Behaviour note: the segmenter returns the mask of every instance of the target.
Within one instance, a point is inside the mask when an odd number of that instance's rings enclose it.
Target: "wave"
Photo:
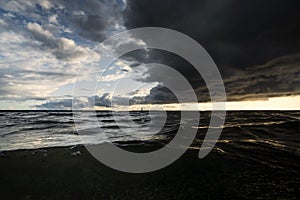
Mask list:
[[[173,138],[181,123],[185,125],[186,121],[180,122],[180,112],[167,112],[167,120],[162,130],[157,133],[152,133],[148,126],[151,123],[163,119],[159,112],[154,113],[140,112],[131,112],[129,118],[126,112],[96,112],[96,115],[92,115],[91,112],[50,112],[4,112],[0,113],[1,118],[0,125],[0,150],[25,146],[27,147],[35,143],[39,140],[43,141],[43,145],[47,146],[65,144],[74,144],[74,138],[75,128],[89,130],[95,129],[96,131],[84,134],[83,140],[78,139],[77,143],[80,142],[84,144],[93,142],[93,139],[97,138],[97,142],[104,142],[103,136],[103,132],[114,140],[124,141],[137,140],[145,140],[149,139],[164,142]],[[242,149],[247,148],[257,150],[263,147],[288,149],[296,153],[295,146],[299,145],[300,141],[299,128],[300,130],[299,112],[281,112],[275,111],[273,112],[229,112],[223,127],[211,127],[214,128],[223,128],[223,132],[220,139],[219,144],[226,144],[225,148],[217,147],[225,152],[230,150],[233,146]],[[199,137],[204,137],[206,129],[209,127],[210,113],[205,113],[201,115],[200,125],[192,128],[198,129]],[[76,128],[72,117],[73,113],[76,117]],[[137,127],[131,127],[128,122],[133,122]],[[123,134],[121,130],[125,129],[129,134]],[[44,138],[51,138],[51,143],[47,140]],[[279,146],[284,144],[284,148]],[[235,151],[239,152],[239,150],[235,148]],[[61,140],[63,134],[65,137]],[[223,141],[232,141],[227,143]]]

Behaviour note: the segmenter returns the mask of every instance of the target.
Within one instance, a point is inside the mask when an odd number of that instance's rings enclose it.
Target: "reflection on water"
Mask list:
[[[26,149],[57,146],[66,146],[80,144],[95,144],[112,141],[150,140],[156,138],[161,138],[162,133],[168,133],[177,129],[179,121],[177,114],[170,113],[170,118],[166,123],[162,130],[158,127],[157,132],[153,133],[153,130],[159,122],[164,120],[161,116],[160,112],[132,112],[128,117],[128,113],[122,112],[115,113],[107,112],[76,112],[74,113],[66,111],[33,111],[29,112],[0,112],[0,150]],[[73,114],[76,119],[77,126],[75,126],[73,119]],[[80,137],[76,130],[80,130]],[[159,132],[160,136],[154,134]]]
[[[217,176],[219,167],[222,175],[220,179],[229,180],[228,187],[237,187],[241,192],[241,196],[246,199],[294,199],[299,195],[300,173],[300,111],[288,112],[273,111],[263,112],[248,112],[227,112],[226,122],[223,127],[212,127],[216,129],[223,128],[222,134],[212,152],[202,160],[197,159],[197,153],[190,151],[195,156],[192,162],[197,162],[199,166],[203,166],[199,171],[195,168],[197,180],[179,178],[179,180],[203,187],[203,180],[217,180],[202,177],[204,168],[206,177]],[[130,114],[123,112],[114,113],[108,112],[74,112],[75,118],[79,119],[76,127],[73,121],[73,116],[71,112],[42,111],[38,112],[0,112],[0,155],[2,155],[1,151],[17,149],[28,149],[44,147],[65,146],[80,144],[90,144],[108,142],[105,136],[123,146],[140,145],[154,146],[158,143],[163,145],[169,142],[174,136],[179,125],[187,126],[188,122],[195,122],[195,119],[186,119],[180,121],[180,112],[168,112],[166,123],[164,116],[161,112],[135,112]],[[210,112],[201,112],[201,121],[192,127],[198,130],[197,136],[190,148],[198,151],[206,134],[210,119]],[[160,123],[165,123],[162,129],[156,134],[152,132],[160,128]],[[213,166],[206,166],[210,159],[214,161]],[[211,190],[215,183],[207,183],[211,187],[203,190]],[[81,130],[81,136],[76,133],[76,128]],[[191,163],[187,168],[183,167],[184,170],[192,168]],[[189,160],[189,155],[181,158]]]
[[[74,113],[66,111],[21,111],[19,112],[0,112],[0,150],[28,149],[45,147],[62,146],[67,146],[79,144],[95,144],[112,141],[157,141],[164,144],[173,138],[174,134],[178,128],[180,121],[180,112],[168,112],[166,121],[162,129],[155,125],[165,121],[162,112],[132,112],[129,117],[127,112],[76,112]],[[273,111],[264,112],[260,111],[255,112],[228,112],[221,136],[214,150],[230,157],[245,157],[267,163],[276,166],[282,164],[281,160],[290,165],[294,165],[300,162],[292,162],[293,159],[299,160],[300,152],[300,112],[296,111],[293,112]],[[210,116],[209,112],[201,112],[201,119],[198,127],[192,127],[198,129],[198,135],[191,148],[196,149],[200,147],[207,130],[209,124]],[[75,126],[73,120],[73,114],[78,120],[77,128]],[[187,121],[181,121],[182,126],[186,125],[188,121],[193,119],[184,119]],[[76,128],[82,130],[83,134],[78,136]]]

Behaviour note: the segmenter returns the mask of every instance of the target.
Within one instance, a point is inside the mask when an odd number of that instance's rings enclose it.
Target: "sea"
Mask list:
[[[214,188],[214,183],[204,184],[203,181],[211,181],[210,176],[218,177],[222,180],[229,180],[229,187],[236,188],[240,191],[239,195],[245,199],[299,199],[300,193],[300,111],[228,111],[224,125],[220,127],[210,127],[216,129],[222,129],[222,134],[211,152],[204,158],[200,160],[196,155],[199,150],[208,129],[211,116],[211,112],[200,112],[200,120],[192,118],[182,119],[182,112],[170,111],[166,112],[154,111],[114,112],[106,111],[0,111],[0,157],[6,157],[8,151],[17,150],[23,152],[40,151],[40,148],[65,147],[72,151],[79,146],[113,142],[121,146],[139,145],[138,146],[148,145],[146,149],[150,146],[165,145],[173,139],[179,128],[195,124],[192,128],[198,132],[188,153],[196,153],[193,162],[197,162],[199,167],[203,165],[199,172],[190,165],[183,169],[193,169],[197,178],[188,180],[191,185],[202,183],[200,187],[207,185]],[[211,159],[214,163],[218,166],[209,166]],[[181,159],[191,158],[183,155]],[[125,149],[136,149],[134,147]],[[206,169],[207,164],[210,168]],[[206,189],[213,191],[207,187]]]
[[[181,119],[181,112],[169,111],[166,113],[158,111],[154,112],[143,111],[125,112],[98,111],[0,111],[0,151],[5,151],[25,149],[35,149],[49,147],[62,147],[66,146],[100,144],[106,142],[113,142],[125,144],[138,144],[142,145],[151,142],[155,142],[166,143],[172,139],[180,126],[185,126],[189,120],[196,120],[194,119]],[[213,150],[223,155],[233,158],[243,158],[252,159],[270,166],[277,167],[284,167],[289,166],[295,169],[300,169],[300,111],[227,111],[225,124],[222,127],[222,134]],[[202,141],[209,126],[210,116],[210,112],[200,112],[200,122],[192,128],[197,129],[198,134],[190,148],[200,148]],[[92,134],[77,134],[83,131],[89,132],[89,129]],[[164,120],[163,126],[156,126],[156,124],[160,124]]]

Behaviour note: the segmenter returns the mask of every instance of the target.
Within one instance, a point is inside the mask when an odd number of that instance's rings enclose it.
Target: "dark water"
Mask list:
[[[47,147],[67,146],[81,144],[97,144],[112,141],[146,141],[153,140],[164,137],[165,132],[167,136],[172,131],[176,130],[180,121],[178,113],[169,113],[169,118],[165,124],[160,123],[165,120],[161,112],[132,112],[129,114],[125,112],[82,112],[56,111],[22,111],[18,112],[0,112],[0,151],[23,149],[31,149]],[[77,134],[79,130],[81,134]],[[156,135],[159,131],[160,135]],[[161,124],[161,126],[156,125]]]
[[[24,111],[4,112],[0,112],[0,151],[23,149],[32,149],[45,147],[66,146],[81,144],[96,144],[111,141],[160,141],[165,142],[173,137],[181,121],[183,127],[190,119],[180,120],[180,112],[168,112],[166,121],[162,129],[154,127],[164,120],[162,112],[132,112],[129,117],[127,112],[82,112],[56,111]],[[233,158],[245,158],[271,166],[295,169],[299,169],[300,155],[300,111],[251,111],[241,112],[228,112],[222,134],[214,150],[223,155]],[[210,112],[201,112],[201,118],[199,126],[193,128],[198,129],[198,135],[194,143],[191,148],[199,148],[207,130],[210,118]],[[78,135],[76,129],[88,131],[91,130],[98,130],[90,134],[84,134]],[[74,123],[74,117],[78,123],[76,127]]]
[[[251,111],[243,112],[228,112],[221,136],[213,150],[208,157],[202,160],[202,166],[211,159],[217,158],[214,162],[217,166],[212,166],[213,169],[206,169],[205,174],[198,173],[198,169],[191,170],[193,163],[188,168],[192,175],[178,180],[189,183],[189,188],[195,188],[199,181],[210,181],[215,179],[205,177],[222,175],[229,188],[237,188],[240,197],[247,199],[297,199],[300,195],[300,111]],[[121,112],[83,112],[51,111],[33,111],[7,112],[1,111],[0,116],[0,151],[23,149],[32,149],[46,147],[67,146],[81,144],[96,144],[111,141],[127,145],[165,144],[173,138],[179,126],[185,126],[196,119],[181,119],[181,112],[169,112],[165,115],[161,112],[133,112],[129,113]],[[207,130],[210,119],[210,112],[201,112],[201,119],[194,128],[199,132],[190,149],[199,149]],[[199,191],[206,192],[212,190],[213,184],[203,182]],[[208,189],[201,189],[201,187],[210,185]],[[83,134],[78,135],[76,129],[80,130]],[[182,157],[188,161],[188,157]],[[197,194],[198,190],[192,193]],[[196,162],[193,157],[192,162]],[[193,185],[193,180],[197,181]]]

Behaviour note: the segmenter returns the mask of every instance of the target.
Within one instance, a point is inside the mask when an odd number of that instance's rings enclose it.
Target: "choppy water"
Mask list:
[[[158,131],[153,129],[156,123],[163,121],[162,112],[139,112],[131,113],[130,117],[124,112],[96,112],[77,112],[73,113],[68,111],[22,111],[4,112],[0,112],[0,151],[20,149],[31,149],[44,147],[65,146],[80,144],[95,144],[107,142],[106,135],[110,141],[137,141],[164,140],[170,137],[177,128],[180,122],[180,112],[168,112],[168,118],[162,130]],[[275,154],[284,152],[299,159],[300,153],[300,111],[291,112],[277,111],[252,111],[250,112],[228,112],[222,134],[217,146],[215,149],[222,153],[230,155],[241,156],[248,152],[259,152]],[[198,137],[195,141],[193,148],[198,148],[206,132],[210,117],[209,112],[201,112],[201,118],[199,126],[193,127],[199,131]],[[73,116],[77,119],[78,124],[77,128],[81,130],[100,130],[94,133],[78,136],[74,123]],[[120,130],[120,127],[127,132],[126,134]],[[114,123],[117,119],[118,124]],[[182,125],[186,124],[183,120]]]
[[[110,141],[129,141],[150,140],[156,137],[151,129],[156,122],[161,118],[159,113],[152,113],[151,116],[152,120],[151,121],[149,113],[143,112],[131,113],[130,119],[125,112],[114,113],[108,112],[74,112],[74,113],[67,111],[38,111],[40,112],[32,111],[23,111],[21,112],[0,112],[0,150],[30,149],[46,147],[65,146],[80,144],[97,144]],[[163,131],[166,132],[176,129],[178,122],[175,118],[167,123],[168,125],[164,127]],[[89,134],[82,134],[78,135],[77,129],[82,131],[84,130]],[[74,123],[74,117],[76,119],[77,127]],[[127,133],[124,133],[119,129],[126,130]],[[134,122],[134,127],[130,123]],[[118,120],[118,124],[114,123]]]
[[[253,111],[249,112],[228,112],[221,136],[209,157],[222,159],[216,165],[222,165],[221,170],[226,181],[230,176],[232,187],[238,187],[241,192],[241,196],[246,199],[296,199],[300,191],[300,111],[289,112],[279,111]],[[182,121],[180,126],[186,126],[196,119],[188,119],[180,120],[181,116],[179,112],[168,112],[166,122],[161,131],[159,124],[165,120],[162,112],[137,112],[129,114],[124,112],[115,113],[105,112],[83,112],[49,111],[29,112],[0,112],[0,151],[20,149],[32,149],[45,147],[66,146],[81,144],[90,144],[106,142],[107,138],[103,135],[107,135],[109,140],[118,142],[123,145],[139,145],[164,144],[171,140]],[[198,134],[191,148],[199,149],[207,130],[210,118],[210,112],[201,112],[201,119],[197,126],[192,127],[197,130]],[[196,181],[190,180],[192,184],[198,184],[203,179],[197,179],[204,173],[200,170]],[[78,135],[74,124],[73,115],[77,122],[77,127],[83,134]],[[218,172],[212,170],[206,170],[207,177]]]

